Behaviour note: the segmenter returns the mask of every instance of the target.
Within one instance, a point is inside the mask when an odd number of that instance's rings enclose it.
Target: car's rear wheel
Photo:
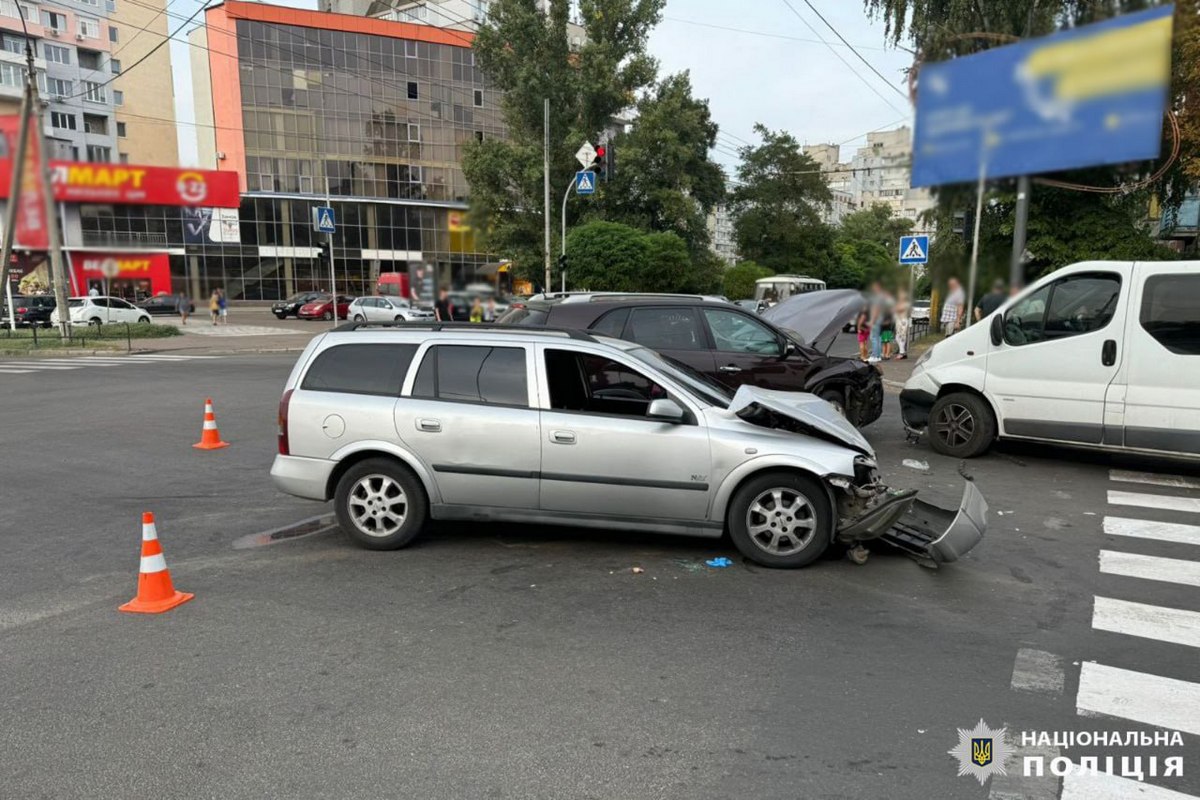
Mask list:
[[[143,316],[138,319],[138,323],[147,325],[151,324],[152,320],[149,316]]]
[[[280,320],[284,320],[288,317],[286,313],[275,313],[276,318]]]
[[[996,421],[987,402],[977,395],[966,392],[959,392],[940,397],[934,404],[930,412],[929,433],[931,446],[938,453],[959,458],[971,458],[982,454],[988,450],[996,436]]]
[[[333,313],[331,311],[327,311],[322,315],[322,319],[326,321],[332,321],[333,317]]]
[[[391,459],[371,458],[352,466],[339,480],[335,494],[335,510],[340,527],[351,539],[364,548],[376,550],[398,549],[410,543],[424,526],[427,516],[427,502],[422,486],[409,470]]]
[[[831,543],[835,520],[827,494],[816,480],[800,474],[788,472],[773,472],[752,479],[739,488],[731,500],[727,517],[727,525],[732,541],[741,553],[750,560],[767,567],[794,568],[805,566],[819,557]]]
[[[95,317],[88,320],[88,325],[92,327],[99,327],[102,325],[102,321],[99,317]]]
[[[365,317],[360,314],[355,314],[353,318],[353,322],[365,322]]]

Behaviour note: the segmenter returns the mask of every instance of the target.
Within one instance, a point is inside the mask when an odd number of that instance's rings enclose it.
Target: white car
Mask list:
[[[996,438],[1036,440],[1098,449],[1197,458],[1200,447],[1200,262],[1094,262],[1067,266],[1035,282],[988,317],[941,342],[922,355],[899,397],[903,419],[909,432],[928,432],[933,450],[962,459],[983,454]]]
[[[433,320],[435,316],[432,311],[415,307],[407,300],[390,296],[357,297],[350,305],[347,316],[353,322],[404,322]]]
[[[915,320],[923,320],[928,321],[930,318],[931,300],[917,300],[912,303],[910,314],[910,319]]]
[[[120,298],[95,296],[71,297],[68,301],[69,313],[69,321],[71,325],[88,325],[97,326],[102,324],[125,323],[151,323],[151,316],[143,309],[139,308]],[[51,314],[51,324],[57,324],[61,321],[57,307]]]

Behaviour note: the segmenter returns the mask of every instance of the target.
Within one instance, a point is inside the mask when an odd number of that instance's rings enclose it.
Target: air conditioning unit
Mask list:
[[[225,160],[226,158],[226,154],[222,151],[218,151],[217,150],[216,155],[217,160]]]
[[[76,39],[80,41],[82,41],[86,38],[83,33],[77,33],[76,35]]]
[[[48,28],[46,29],[50,36],[57,37],[60,35],[60,30],[53,28]]]

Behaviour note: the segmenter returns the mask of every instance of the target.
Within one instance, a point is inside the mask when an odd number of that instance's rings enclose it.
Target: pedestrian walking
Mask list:
[[[869,329],[869,315],[865,308],[859,312],[855,325],[857,336],[860,360],[867,362],[869,355],[868,351]]]
[[[484,311],[482,303],[479,297],[475,297],[472,302],[469,320],[473,323],[482,323],[483,319]]]
[[[226,325],[228,324],[228,301],[223,289],[218,289],[217,291],[219,316],[221,324]]]
[[[884,299],[882,285],[877,281],[872,284],[869,307],[869,355],[867,362],[871,364],[879,363],[882,359],[882,336],[884,309]]]
[[[89,297],[98,297],[100,293],[96,286],[94,284],[89,288],[88,293]]]
[[[1005,301],[1008,297],[1008,293],[1006,289],[1005,284],[1002,280],[996,280],[993,284],[990,292],[982,297],[975,309],[975,320],[978,321],[989,316],[997,310]]]
[[[962,323],[965,300],[964,292],[959,281],[955,278],[950,278],[948,282],[948,290],[946,299],[943,305],[940,320],[944,336],[949,336],[958,331]]]
[[[220,312],[220,300],[218,290],[213,290],[209,302],[209,308],[212,325],[217,326]]]
[[[493,323],[497,318],[495,298],[490,296],[485,304],[483,314],[483,321],[487,323]]]
[[[897,360],[904,360],[908,358],[907,352],[911,321],[910,314],[911,307],[907,292],[901,290],[898,295],[894,311],[896,344],[898,351]]]
[[[191,312],[191,302],[186,293],[180,291],[177,297],[177,310],[181,318],[181,324],[186,325],[189,316]]]
[[[896,332],[895,325],[895,301],[889,292],[884,291],[883,300],[883,313],[881,334],[882,356],[884,360],[890,360],[893,356],[894,344]]]
[[[448,289],[443,287],[440,291],[438,299],[435,304],[435,316],[438,321],[443,322],[449,322],[453,321],[453,303],[450,301]]]

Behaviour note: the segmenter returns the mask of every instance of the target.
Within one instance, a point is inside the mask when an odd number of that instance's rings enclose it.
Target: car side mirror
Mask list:
[[[665,422],[678,423],[683,421],[685,414],[684,410],[675,400],[668,398],[660,398],[651,401],[647,413],[647,417],[660,420]]]
[[[1004,324],[1004,314],[995,314],[992,319],[990,330],[990,338],[993,346],[999,346],[1003,342]]]

